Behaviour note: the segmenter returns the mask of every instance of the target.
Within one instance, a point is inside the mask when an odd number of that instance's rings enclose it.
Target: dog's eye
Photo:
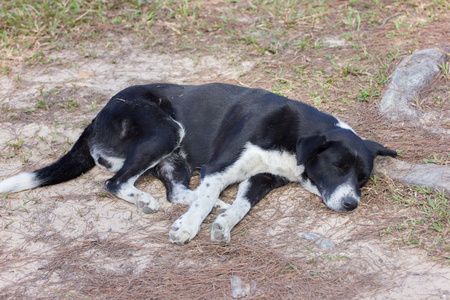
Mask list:
[[[337,169],[340,171],[344,172],[346,168],[345,169],[345,165],[339,162],[333,162],[332,165]]]

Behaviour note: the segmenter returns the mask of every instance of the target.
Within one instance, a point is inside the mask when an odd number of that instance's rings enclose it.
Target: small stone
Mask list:
[[[316,242],[315,241],[316,245],[320,246],[323,250],[327,251],[331,251],[335,249],[335,245],[331,240],[323,238],[319,238]]]
[[[247,295],[242,286],[243,282],[242,279],[236,276],[232,278],[231,277],[230,283],[231,281],[232,292],[232,296],[234,299],[239,298],[245,297]]]
[[[321,250],[330,251],[331,251],[335,249],[335,244],[330,240],[325,238],[321,238],[319,235],[312,233],[302,233],[301,236],[301,238],[312,241],[315,241],[315,244],[320,247],[323,249]]]
[[[305,233],[301,234],[302,235],[300,236],[304,239],[312,241],[312,240],[316,240],[320,238],[321,237],[313,233]]]

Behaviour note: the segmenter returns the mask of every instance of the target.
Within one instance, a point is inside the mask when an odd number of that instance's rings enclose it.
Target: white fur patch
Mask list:
[[[94,147],[90,150],[91,155],[94,159],[97,166],[101,168],[109,171],[115,173],[119,171],[122,167],[125,161],[125,158],[110,156],[107,154],[102,149]],[[99,163],[99,161],[100,157],[106,161],[111,167],[109,168]]]
[[[342,121],[338,120],[338,123],[335,125],[338,127],[340,127],[344,129],[350,130],[354,133],[356,134],[356,133],[352,128],[352,127],[348,125],[348,124]]]
[[[184,138],[185,134],[186,134],[184,126],[179,122],[172,118],[170,119],[175,122],[180,128],[179,133],[179,140],[177,148],[178,148],[178,147],[181,143],[181,142]]]
[[[41,181],[37,179],[34,172],[27,172],[25,173],[21,173],[17,175],[0,182],[0,193],[12,193],[37,187],[41,184]]]
[[[320,197],[322,197],[321,193],[320,192],[316,186],[311,182],[309,178],[305,179],[307,180],[303,180],[302,178],[301,182],[302,186],[308,191],[315,194]]]
[[[232,165],[223,172],[223,176],[230,179],[228,184],[235,182],[239,182],[249,178],[254,175],[261,173],[270,173],[284,177],[293,182],[298,182],[299,180],[298,174],[301,174],[304,170],[303,166],[297,166],[297,161],[295,153],[291,153],[287,151],[265,150],[257,146],[250,143],[247,144],[239,159]]]
[[[338,212],[347,212],[347,211],[343,206],[343,199],[349,197],[354,199],[359,203],[360,198],[357,194],[354,184],[353,185],[350,179],[348,182],[344,183],[339,186],[328,196],[324,200],[325,204],[331,209]]]

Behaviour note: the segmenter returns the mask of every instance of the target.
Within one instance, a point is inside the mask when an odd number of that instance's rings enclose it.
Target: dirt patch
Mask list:
[[[139,214],[135,207],[104,192],[102,183],[112,175],[96,168],[81,177],[66,183],[5,196],[0,203],[0,296],[7,298],[111,298],[199,299],[232,298],[231,278],[240,277],[250,299],[370,299],[403,298],[437,299],[448,297],[450,284],[448,236],[448,223],[439,222],[443,216],[423,210],[439,197],[429,192],[404,186],[385,177],[373,177],[364,189],[361,206],[351,215],[332,213],[318,199],[295,183],[275,190],[256,206],[232,232],[231,245],[220,245],[209,242],[209,227],[215,216],[208,217],[196,238],[185,246],[175,246],[168,241],[169,226],[187,210],[185,206],[168,204],[162,183],[147,176],[138,182],[138,187],[152,194],[161,204],[160,212],[152,215]],[[142,31],[130,31],[117,25],[134,9],[127,3],[99,14],[115,20],[107,25],[92,22],[90,27],[75,27],[73,36],[60,34],[61,41],[47,42],[35,35],[36,43],[22,52],[12,51],[1,57],[0,179],[50,163],[68,151],[81,132],[114,93],[131,84],[166,82],[195,84],[217,81],[264,88],[305,102],[337,116],[351,125],[363,137],[373,139],[400,151],[403,160],[414,162],[429,158],[442,165],[448,164],[448,142],[440,133],[388,121],[377,113],[378,102],[394,66],[411,51],[437,45],[448,30],[449,13],[441,10],[441,5],[431,1],[422,4],[374,3],[369,4],[330,2],[325,5],[310,4],[292,8],[279,1],[258,5],[253,1],[211,2],[186,7],[167,4],[155,10],[158,18],[146,14],[154,5],[144,4],[140,15],[148,17]],[[331,241],[336,246],[330,251],[324,250],[313,241],[302,239],[303,233],[311,233]],[[448,79],[442,78],[434,85],[445,98]],[[222,199],[230,203],[236,194],[236,186],[222,193]],[[84,41],[76,33],[80,28],[90,34]],[[447,109],[448,101],[437,101],[435,107]],[[198,184],[199,178],[193,177],[192,188]],[[65,35],[78,40],[67,42]]]

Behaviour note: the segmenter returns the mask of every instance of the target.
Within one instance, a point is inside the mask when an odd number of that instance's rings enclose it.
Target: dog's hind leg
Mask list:
[[[155,138],[150,137],[148,138],[143,137],[139,143],[135,145],[133,149],[130,149],[122,167],[114,176],[105,182],[105,189],[114,194],[120,198],[137,205],[138,209],[145,213],[153,213],[158,211],[159,207],[159,203],[150,195],[134,187],[135,181],[143,174],[156,166],[168,156],[170,155],[173,150],[168,150],[166,140],[157,137]]]
[[[243,217],[248,213],[252,206],[256,204],[261,199],[269,192],[273,189],[287,184],[289,182],[285,178],[270,174],[265,173],[261,174],[258,174],[242,182],[239,186],[237,197],[231,206],[224,212],[219,215],[211,226],[211,240],[215,242],[230,243],[230,233],[233,227],[242,220]]]
[[[91,143],[91,153],[95,160],[96,164],[116,174],[105,182],[105,189],[122,199],[137,205],[138,209],[145,213],[153,213],[159,209],[159,203],[150,195],[138,189],[134,185],[135,181],[144,173],[148,173],[166,158],[173,154],[180,145],[184,136],[184,126],[172,118],[173,112],[169,101],[156,97],[140,86],[136,86],[124,90],[114,96],[96,117],[95,128],[95,134]]]

